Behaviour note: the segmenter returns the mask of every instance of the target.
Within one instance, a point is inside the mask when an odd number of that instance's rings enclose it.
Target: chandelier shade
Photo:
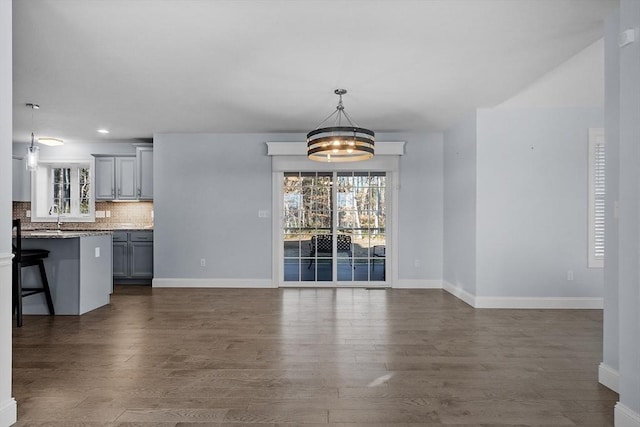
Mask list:
[[[358,161],[370,159],[374,156],[375,146],[375,132],[355,125],[344,109],[341,96],[348,92],[344,89],[337,89],[333,92],[341,97],[335,111],[320,124],[320,126],[334,116],[336,126],[320,127],[307,133],[307,155],[310,160],[325,162],[343,162]],[[349,126],[342,126],[343,116]]]

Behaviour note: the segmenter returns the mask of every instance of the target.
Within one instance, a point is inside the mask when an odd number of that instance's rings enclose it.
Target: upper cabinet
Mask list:
[[[120,155],[116,156],[102,155],[95,155],[95,172],[96,200],[153,200],[153,151],[151,147],[137,147],[135,155]]]
[[[136,200],[137,196],[136,191],[137,187],[136,180],[136,157],[125,157],[121,156],[115,158],[115,178],[116,200]]]
[[[95,169],[95,192],[97,200],[111,200],[115,199],[116,192],[115,191],[115,157],[104,157],[100,156],[95,158],[94,171]]]
[[[31,201],[31,174],[26,168],[26,161],[22,158],[14,157],[12,160],[12,201],[18,201],[27,202]]]
[[[153,200],[153,147],[136,147],[137,173],[137,197],[141,200]]]
[[[95,161],[95,170],[96,200],[136,200],[136,158],[132,155],[128,156],[96,156]]]

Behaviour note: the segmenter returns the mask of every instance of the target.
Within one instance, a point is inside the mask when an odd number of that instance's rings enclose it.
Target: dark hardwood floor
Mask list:
[[[111,305],[79,317],[26,316],[23,328],[14,328],[13,393],[18,402],[19,426],[277,426],[281,425],[402,426],[560,426],[611,427],[617,394],[598,384],[597,367],[602,358],[602,312],[598,310],[475,310],[441,290],[294,289],[154,289],[147,287],[117,287]]]

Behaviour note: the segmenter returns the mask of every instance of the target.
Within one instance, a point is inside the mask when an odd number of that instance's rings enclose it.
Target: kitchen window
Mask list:
[[[95,218],[95,201],[93,196],[92,173],[92,161],[75,161],[73,162],[41,162],[32,177],[32,222],[93,222]]]

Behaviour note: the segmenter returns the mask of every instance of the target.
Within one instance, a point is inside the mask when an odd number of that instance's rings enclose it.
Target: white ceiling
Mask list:
[[[498,105],[603,36],[603,20],[619,2],[615,0],[342,0],[235,0],[13,0],[14,142],[28,142],[31,129],[31,111],[24,103],[39,103],[42,108],[34,113],[36,135],[60,137],[68,141],[149,138],[157,132],[306,132],[316,127],[336,106],[335,87],[349,89],[344,99],[346,110],[359,125],[382,131],[444,130],[474,108]],[[102,137],[95,130],[104,127],[112,132]]]

